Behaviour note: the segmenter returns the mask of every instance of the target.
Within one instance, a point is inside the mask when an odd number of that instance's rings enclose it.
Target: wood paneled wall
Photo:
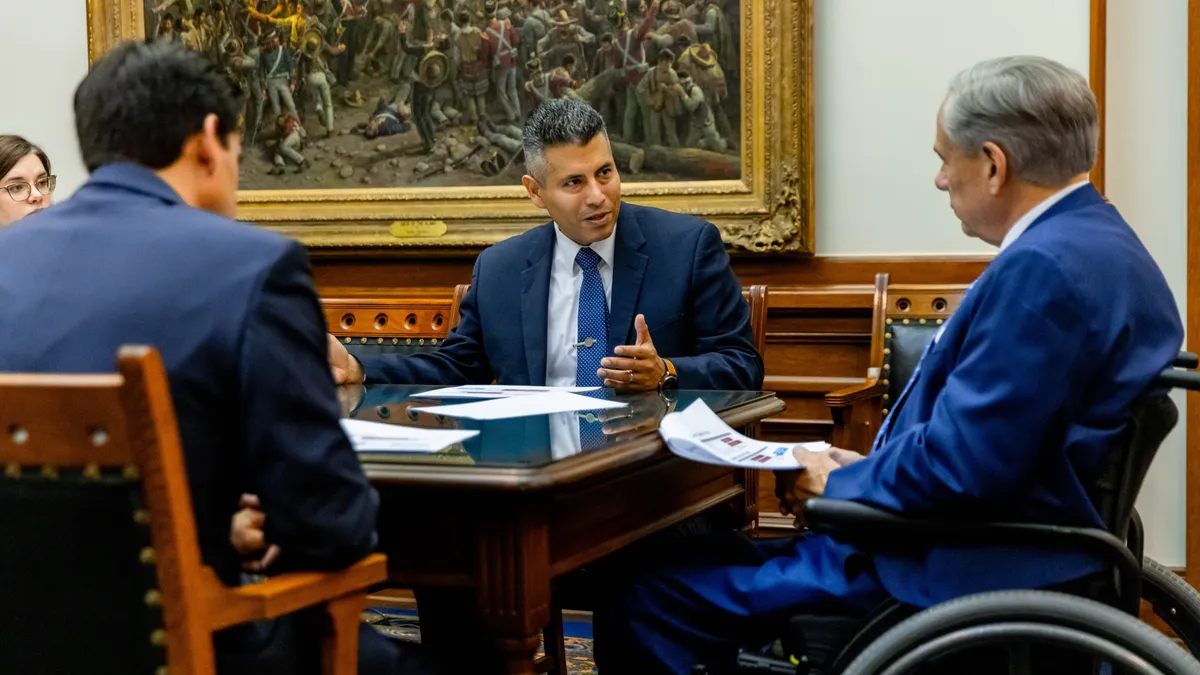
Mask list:
[[[766,284],[770,287],[766,342],[766,389],[776,392],[789,405],[785,412],[762,423],[763,437],[790,442],[829,439],[833,422],[823,400],[825,393],[862,380],[867,370],[875,274],[887,271],[895,284],[966,284],[979,277],[991,256],[953,257],[768,257],[734,256],[733,267],[743,285]],[[448,302],[456,284],[471,282],[474,254],[381,257],[315,255],[312,263],[319,292],[326,298],[435,298]],[[773,476],[762,476],[759,482],[761,522],[767,533],[790,529],[790,518],[778,517]]]

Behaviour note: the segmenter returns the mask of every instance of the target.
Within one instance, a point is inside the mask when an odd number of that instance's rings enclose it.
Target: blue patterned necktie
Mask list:
[[[593,250],[585,247],[580,249],[575,259],[576,264],[582,269],[583,277],[579,296],[576,346],[577,362],[576,387],[603,386],[603,379],[597,375],[601,361],[607,350],[609,313],[602,279],[597,266],[602,258]],[[590,346],[582,344],[590,340]]]
[[[603,379],[596,373],[607,350],[608,311],[603,282],[597,267],[601,259],[593,249],[585,247],[578,252],[575,261],[584,273],[579,295],[576,345],[577,363],[576,386],[586,387],[603,386]],[[591,415],[580,415],[578,419],[582,451],[586,452],[604,447],[607,443],[602,424]],[[590,337],[590,347],[584,344]]]

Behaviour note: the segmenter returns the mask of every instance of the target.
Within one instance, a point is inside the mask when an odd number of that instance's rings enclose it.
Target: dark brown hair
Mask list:
[[[51,174],[51,162],[44,151],[21,136],[0,134],[0,178],[8,174],[19,161],[26,156],[32,154],[37,156],[43,165],[47,174]]]

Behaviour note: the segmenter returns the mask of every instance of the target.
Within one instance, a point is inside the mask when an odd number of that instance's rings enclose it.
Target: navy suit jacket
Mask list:
[[[259,494],[265,514],[266,539],[281,546],[280,568],[334,569],[354,562],[374,549],[377,497],[339,425],[340,410],[328,365],[325,323],[312,284],[305,248],[280,236],[192,208],[151,171],[128,163],[102,166],[73,197],[0,231],[0,371],[86,373],[114,372],[118,346],[143,343],[158,348],[166,365],[184,451],[202,558],[227,585],[240,582],[240,560],[229,541],[230,523],[243,491]]]
[[[883,446],[864,460],[831,473],[824,496],[873,504],[908,515],[975,520],[1020,521],[1100,528],[1105,527],[1088,494],[1111,442],[1124,427],[1132,402],[1171,361],[1182,343],[1183,331],[1175,300],[1158,266],[1117,211],[1089,185],[1076,190],[1051,207],[991,263],[967,294],[925,360]],[[1104,564],[1085,555],[1043,550],[977,548],[918,550],[909,555],[878,555],[874,561],[881,583],[894,597],[923,607],[964,594],[996,589],[1048,587],[1101,570]]]
[[[763,362],[754,345],[748,308],[716,227],[698,218],[622,202],[617,220],[611,300],[608,354],[617,346],[635,343],[634,317],[643,313],[658,353],[676,366],[680,389],[758,390],[763,384]],[[460,385],[496,382],[507,385],[544,385],[546,380],[548,298],[555,233],[551,222],[483,250],[475,264],[471,286],[460,308],[460,323],[432,354],[367,356],[361,359],[369,383]]]

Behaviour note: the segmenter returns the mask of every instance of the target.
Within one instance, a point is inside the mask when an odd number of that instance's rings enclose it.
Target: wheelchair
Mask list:
[[[909,518],[857,503],[816,498],[806,502],[804,518],[808,528],[857,545],[863,551],[901,551],[917,547],[990,545],[1029,546],[1090,551],[1112,565],[1107,571],[1054,589],[993,591],[965,596],[922,610],[891,600],[864,617],[810,608],[786,621],[779,637],[766,652],[741,651],[734,664],[699,664],[692,675],[761,674],[814,675],[1007,675],[1054,674],[1200,675],[1200,594],[1170,570],[1143,555],[1143,528],[1133,504],[1159,445],[1176,424],[1179,412],[1168,395],[1172,388],[1200,391],[1197,355],[1181,352],[1171,367],[1165,370],[1132,408],[1129,423],[1102,466],[1091,495],[1106,525],[1106,530],[1027,523],[990,523],[939,521]],[[1143,599],[1176,634],[1183,647],[1137,618]]]

